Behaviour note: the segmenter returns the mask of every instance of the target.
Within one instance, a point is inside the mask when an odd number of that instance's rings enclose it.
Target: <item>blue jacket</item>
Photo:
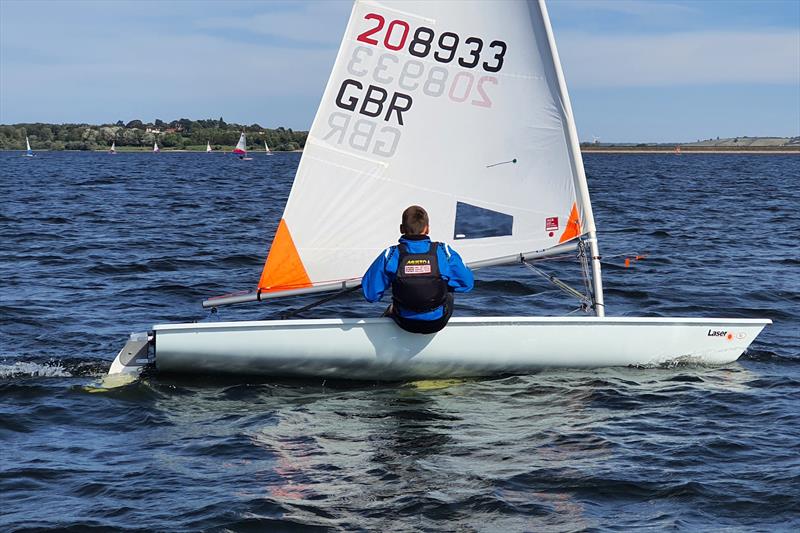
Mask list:
[[[383,296],[385,291],[390,289],[397,272],[399,255],[398,246],[391,246],[378,256],[362,278],[362,288],[365,298],[370,302],[378,302]],[[468,292],[473,288],[474,282],[473,274],[464,264],[460,256],[446,244],[437,248],[437,255],[440,273],[442,277],[455,292]],[[399,239],[399,243],[405,243],[410,253],[425,253],[429,251],[431,244],[430,237],[409,237],[404,236]],[[418,313],[400,308],[396,310],[402,317],[417,320],[436,320],[443,316],[444,310],[443,306],[432,311]]]

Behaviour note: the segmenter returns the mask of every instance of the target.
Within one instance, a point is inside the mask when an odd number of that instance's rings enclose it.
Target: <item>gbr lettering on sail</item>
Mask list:
[[[322,103],[329,109],[322,139],[346,149],[386,158],[393,157],[401,142],[405,126],[413,121],[425,121],[426,117],[414,112],[420,99],[435,99],[440,105],[467,106],[489,109],[493,106],[493,96],[499,83],[497,75],[503,67],[508,47],[506,42],[493,36],[467,34],[455,28],[435,28],[423,21],[414,21],[412,15],[380,10],[374,5],[357,7],[352,24],[339,58],[326,97],[334,101]]]

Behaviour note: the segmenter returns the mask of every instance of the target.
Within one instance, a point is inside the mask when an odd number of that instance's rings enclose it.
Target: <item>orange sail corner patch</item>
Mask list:
[[[285,220],[281,219],[273,241],[261,275],[258,287],[261,291],[271,292],[310,287],[312,284],[296,248]]]
[[[559,239],[559,244],[575,238],[581,235],[581,226],[576,202],[575,204],[574,202],[564,231]]]

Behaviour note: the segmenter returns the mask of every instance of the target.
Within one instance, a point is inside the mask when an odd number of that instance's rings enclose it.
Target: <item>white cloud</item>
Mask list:
[[[728,32],[724,31],[680,33],[632,36],[628,35],[612,36],[578,32],[562,32],[558,37],[559,52],[569,85],[587,87],[698,85],[726,83],[779,84],[800,83],[800,32],[783,30],[770,31]]]
[[[325,1],[323,2],[307,2],[297,5],[298,9],[290,11],[279,11],[257,14],[208,18],[195,21],[193,25],[196,29],[215,30],[241,30],[259,35],[266,35],[283,38],[290,42],[301,42],[334,46],[339,44],[347,22],[352,3],[347,1]]]
[[[67,57],[58,63],[45,65],[21,62],[8,62],[3,65],[3,75],[19,82],[14,84],[4,83],[0,101],[0,123],[39,119],[49,121],[98,121],[97,116],[116,119],[120,116],[150,120],[156,117],[171,119],[181,116],[198,117],[223,114],[228,119],[273,126],[280,124],[301,128],[308,127],[336,54],[336,49],[295,49],[290,52],[265,45],[236,43],[215,37],[191,35],[187,36],[162,36],[157,39],[144,39],[134,45],[116,48],[104,47],[100,40],[85,44],[97,53]],[[37,107],[30,107],[30,101],[48,102],[47,117],[38,115]],[[307,105],[292,109],[286,109],[286,100],[305,101]]]
[[[553,2],[560,9],[576,9],[582,12],[591,11],[603,11],[648,18],[653,18],[667,16],[686,16],[700,12],[696,8],[681,4],[635,0],[574,0]]]

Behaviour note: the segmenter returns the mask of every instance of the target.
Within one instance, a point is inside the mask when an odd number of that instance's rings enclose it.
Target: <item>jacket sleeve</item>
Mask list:
[[[462,293],[470,291],[474,285],[474,276],[470,269],[464,264],[462,259],[458,253],[446,244],[442,244],[438,252],[439,254],[440,264],[447,264],[446,272],[439,268],[443,275],[447,277],[449,286],[456,292]]]
[[[372,302],[378,302],[383,296],[385,291],[391,286],[392,278],[387,268],[390,259],[393,254],[391,252],[392,248],[389,248],[379,255],[373,262],[362,278],[362,291],[367,301]]]

